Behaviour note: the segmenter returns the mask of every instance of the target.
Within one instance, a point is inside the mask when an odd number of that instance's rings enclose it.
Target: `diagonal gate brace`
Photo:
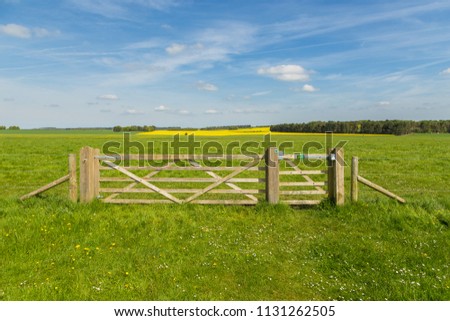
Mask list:
[[[193,195],[184,201],[188,203],[202,195],[213,189],[221,184],[225,182],[244,171],[258,164],[261,160],[259,157],[258,159],[242,168],[235,171],[215,182],[210,185],[201,191]]]
[[[181,204],[184,202],[181,200],[169,193],[148,182],[144,179],[132,173],[124,168],[117,165],[109,161],[103,160],[104,163],[108,166],[126,175],[137,182],[142,184],[152,190],[164,196],[170,200],[176,203]]]

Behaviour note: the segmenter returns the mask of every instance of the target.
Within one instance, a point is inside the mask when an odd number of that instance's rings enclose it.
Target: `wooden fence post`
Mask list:
[[[342,147],[338,149],[334,149],[330,152],[335,155],[335,160],[332,160],[332,163],[328,170],[329,198],[337,205],[343,205],[345,200],[344,177],[344,151]]]
[[[85,203],[91,202],[91,201],[98,196],[99,186],[99,161],[95,157],[98,151],[90,147],[83,147],[80,152],[80,202]]]
[[[271,204],[276,204],[279,200],[279,167],[278,156],[277,151],[275,147],[268,147],[265,152],[265,176],[266,186],[265,190],[266,194],[266,201]]]
[[[327,182],[328,198],[333,202],[335,202],[335,194],[334,189],[335,183],[334,185],[335,180],[335,176],[334,167],[335,160],[331,160],[331,156],[334,152],[334,150],[328,147],[327,152]]]
[[[94,197],[96,198],[99,196],[100,192],[99,193],[100,187],[100,162],[98,158],[95,157],[98,157],[100,154],[100,150],[98,149],[94,149],[93,152],[93,161],[94,179],[93,183],[94,193]]]
[[[77,176],[76,169],[77,164],[76,161],[76,155],[74,154],[69,154],[69,199],[74,202],[77,202],[78,196]]]
[[[358,200],[358,157],[354,156],[352,157],[351,172],[351,201],[353,202],[357,202]]]

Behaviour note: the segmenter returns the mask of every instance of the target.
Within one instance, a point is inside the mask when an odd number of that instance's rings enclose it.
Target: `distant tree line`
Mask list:
[[[4,130],[8,129],[9,130],[20,130],[20,127],[18,126],[10,126],[8,127],[4,126],[0,126],[0,130]]]
[[[145,132],[150,132],[155,130],[156,128],[156,127],[151,125],[149,126],[146,125],[142,126],[133,125],[131,126],[114,126],[113,129],[114,132],[130,132],[134,131]]]
[[[381,121],[362,120],[358,121],[314,121],[306,123],[289,123],[270,126],[270,130],[276,132],[293,132],[316,133],[322,133],[327,131],[331,131],[335,133],[349,133],[372,134],[383,134],[404,135],[414,133],[450,133],[450,120],[427,120],[421,121],[399,120],[385,120]]]

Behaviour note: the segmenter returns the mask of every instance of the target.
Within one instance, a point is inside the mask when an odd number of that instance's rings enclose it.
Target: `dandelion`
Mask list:
[[[80,245],[78,244],[74,247],[77,249],[81,248],[80,247]]]

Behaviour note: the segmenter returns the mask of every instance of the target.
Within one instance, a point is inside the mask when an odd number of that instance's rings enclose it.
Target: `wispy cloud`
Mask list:
[[[51,31],[47,29],[38,27],[36,28],[31,28],[23,25],[11,23],[7,24],[0,25],[0,34],[12,37],[27,39],[34,37],[38,37],[42,38],[43,37],[56,36],[61,34],[59,30]]]
[[[202,82],[204,81],[200,81],[198,82],[197,83],[197,89],[204,91],[217,91],[218,89],[219,88],[215,85],[210,83]]]
[[[343,30],[384,21],[399,21],[419,15],[450,8],[450,3],[446,2],[432,2],[424,4],[419,4],[401,3],[396,2],[381,10],[374,4],[369,4],[363,7],[356,6],[336,5],[328,6],[326,11],[321,15],[301,15],[296,19],[273,24],[266,26],[267,32],[277,35],[281,33],[288,36],[283,37],[285,41],[295,39],[315,36],[330,33],[335,33]]]
[[[97,97],[97,99],[101,100],[114,101],[119,100],[119,97],[117,95],[113,94],[104,94]]]
[[[319,90],[319,89],[309,84],[305,84],[302,88],[302,91],[307,92],[315,92]]]
[[[310,78],[310,73],[301,66],[299,65],[278,65],[276,66],[259,68],[257,73],[261,75],[266,75],[278,80],[285,81],[308,81]]]
[[[204,113],[205,114],[215,115],[216,114],[220,114],[221,112],[215,109],[207,109],[209,110],[205,110]]]
[[[174,0],[129,0],[125,1],[115,0],[71,0],[72,4],[82,10],[95,14],[101,15],[110,18],[125,18],[131,5],[138,6],[153,10],[164,11],[174,6],[178,5],[178,1]]]
[[[441,72],[440,74],[445,75],[450,75],[450,68],[448,68],[442,71]]]
[[[236,114],[262,114],[275,113],[279,112],[279,110],[273,109],[255,108],[238,108],[231,111]]]
[[[143,115],[144,113],[144,112],[134,109],[128,109],[123,112],[124,115]]]
[[[168,54],[172,55],[176,55],[181,53],[186,50],[186,45],[175,43],[174,43],[165,49]]]
[[[158,112],[162,112],[169,111],[169,108],[163,105],[161,105],[159,106],[154,108],[154,110]]]
[[[250,96],[253,97],[264,96],[269,94],[273,91],[270,90],[268,91],[264,91],[252,93]]]

